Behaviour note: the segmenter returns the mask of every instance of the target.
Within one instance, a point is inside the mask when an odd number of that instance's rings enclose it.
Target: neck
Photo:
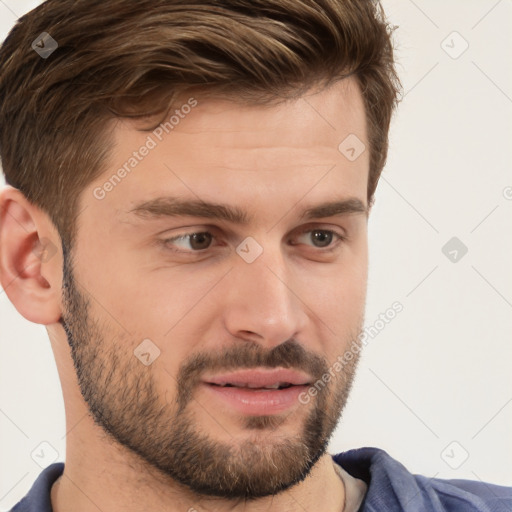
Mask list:
[[[133,512],[144,510],[148,512],[165,510],[169,512],[180,511],[200,512],[205,511],[283,512],[301,510],[321,510],[325,512],[340,512],[344,509],[345,490],[342,482],[334,467],[331,455],[325,454],[320,458],[304,481],[278,494],[249,501],[224,499],[208,496],[197,495],[184,486],[162,475],[152,468],[142,467],[140,461],[134,464],[135,456],[131,455],[122,460],[117,457],[121,453],[116,449],[112,449],[110,454],[104,450],[102,456],[96,456],[84,450],[79,453],[67,452],[65,468],[63,474],[53,485],[51,491],[52,512],[64,512],[71,510],[78,512],[118,511]]]

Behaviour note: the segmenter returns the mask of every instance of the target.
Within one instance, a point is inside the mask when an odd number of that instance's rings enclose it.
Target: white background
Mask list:
[[[512,187],[512,0],[390,0],[383,2],[391,22],[398,27],[395,33],[397,59],[405,95],[392,125],[390,153],[370,220],[370,272],[366,322],[369,326],[397,300],[405,308],[367,344],[349,404],[329,447],[333,453],[367,445],[384,449],[413,472],[440,478],[468,478],[512,486],[512,393],[511,374],[512,352]],[[56,448],[59,460],[65,460],[65,425],[62,395],[50,344],[43,326],[31,324],[19,315],[0,288],[0,510],[7,510],[25,494],[41,470],[30,454],[44,440]],[[40,3],[20,0],[0,0],[0,40],[6,36],[16,18]],[[454,263],[441,250],[454,235],[469,248],[467,254]]]

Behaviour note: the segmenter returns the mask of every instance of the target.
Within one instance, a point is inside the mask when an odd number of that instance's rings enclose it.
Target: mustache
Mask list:
[[[190,399],[194,389],[200,381],[202,375],[206,372],[234,371],[239,369],[270,368],[280,367],[304,371],[314,377],[315,381],[328,372],[328,365],[325,359],[307,350],[294,340],[288,340],[269,350],[265,351],[256,343],[245,342],[216,351],[214,354],[203,352],[198,353],[191,357],[181,368],[177,376],[178,396],[179,405],[182,409]]]

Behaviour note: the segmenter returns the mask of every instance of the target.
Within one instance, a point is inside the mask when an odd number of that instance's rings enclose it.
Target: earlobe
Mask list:
[[[18,189],[8,186],[0,190],[0,283],[11,302],[22,316],[32,322],[47,325],[57,322],[61,315],[61,264],[61,252],[57,243],[58,235],[51,222],[42,211],[30,203]]]

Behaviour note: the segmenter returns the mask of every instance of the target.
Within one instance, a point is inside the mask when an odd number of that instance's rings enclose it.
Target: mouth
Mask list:
[[[308,375],[300,371],[283,368],[271,369],[261,369],[241,370],[205,378],[204,382],[211,385],[222,387],[233,387],[251,389],[268,389],[272,390],[281,389],[286,389],[293,386],[302,386],[309,385],[313,379]]]
[[[210,398],[226,408],[229,413],[236,412],[246,415],[267,415],[281,413],[300,404],[299,395],[306,390],[312,380],[309,375],[293,370],[281,368],[275,369],[241,370],[227,374],[213,376],[203,379],[204,388],[208,391]]]
[[[223,388],[228,387],[239,388],[251,390],[277,390],[286,389],[297,385],[286,382],[281,382],[263,386],[259,386],[248,383],[244,385],[245,384],[236,384],[226,383],[222,384],[210,383],[206,383],[214,386]]]

